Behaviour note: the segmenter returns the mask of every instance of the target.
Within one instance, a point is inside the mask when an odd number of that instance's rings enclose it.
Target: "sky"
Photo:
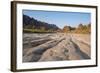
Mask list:
[[[77,27],[80,23],[85,24],[89,24],[91,21],[91,14],[89,13],[84,13],[80,12],[82,13],[78,12],[65,12],[51,11],[43,11],[29,10],[23,10],[23,14],[26,15],[28,15],[30,17],[37,19],[37,20],[46,22],[50,24],[54,24],[58,26],[60,28],[62,28],[67,25],[68,26]]]

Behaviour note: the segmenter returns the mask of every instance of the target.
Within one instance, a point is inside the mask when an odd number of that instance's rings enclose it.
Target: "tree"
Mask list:
[[[78,26],[78,29],[82,29],[83,27],[84,26],[80,23]]]
[[[71,29],[71,27],[69,26],[64,26],[63,31],[64,32],[69,32]]]

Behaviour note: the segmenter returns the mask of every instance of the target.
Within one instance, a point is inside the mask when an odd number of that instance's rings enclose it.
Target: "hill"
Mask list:
[[[23,15],[23,24],[24,32],[54,32],[58,30],[59,29],[55,24],[51,24],[44,22],[38,20],[34,18],[32,18],[26,15]]]

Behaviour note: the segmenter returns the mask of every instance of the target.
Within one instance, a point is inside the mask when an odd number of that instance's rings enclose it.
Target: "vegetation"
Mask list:
[[[50,24],[45,22],[39,21],[26,15],[23,15],[23,32],[32,33],[52,33],[56,32],[67,33],[91,33],[91,23],[87,24],[89,25],[84,25],[81,23],[79,24],[77,28],[69,26],[67,26],[67,25],[63,27],[63,29],[58,28],[55,24]]]
[[[37,30],[42,31],[55,31],[59,29],[56,25],[47,23],[42,21],[37,20],[26,15],[23,15],[23,28],[26,29],[36,30],[37,32]]]
[[[78,28],[76,28],[74,32],[77,33],[91,33],[91,24],[86,25],[80,24],[79,24]]]
[[[63,26],[65,27],[61,30],[66,33],[66,32],[70,32],[71,31],[71,27],[69,26]]]
[[[86,25],[80,24],[79,24],[77,28],[76,28],[69,26],[64,26],[64,28],[62,30],[63,33],[83,33],[83,34],[87,33],[91,33],[91,24]]]
[[[48,31],[41,29],[23,29],[23,32],[28,33],[55,33],[51,30],[46,30]]]

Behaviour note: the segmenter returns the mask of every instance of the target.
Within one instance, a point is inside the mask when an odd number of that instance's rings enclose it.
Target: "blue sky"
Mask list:
[[[91,22],[91,14],[89,13],[84,13],[80,12],[82,13],[76,12],[63,12],[49,11],[42,11],[28,10],[23,10],[23,14],[27,15],[41,21],[47,22],[48,23],[57,25],[59,28],[62,28],[66,25],[74,27],[75,27],[79,26],[77,25],[81,23],[83,24],[87,24]]]

